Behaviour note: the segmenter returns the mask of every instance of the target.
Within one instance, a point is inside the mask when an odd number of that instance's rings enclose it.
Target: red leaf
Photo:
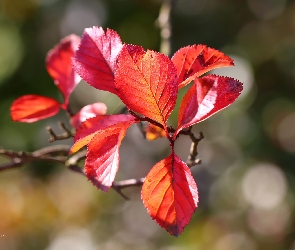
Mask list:
[[[197,207],[198,201],[198,190],[195,182],[188,167],[176,154],[172,153],[170,156],[156,164],[147,175],[143,185],[141,194],[143,202],[152,218],[156,220],[160,226],[166,229],[171,234],[175,236],[179,236],[191,219],[192,215]]]
[[[145,53],[142,48],[138,46],[128,45],[125,44],[118,58],[118,66],[115,78],[119,96],[128,108],[145,116],[161,124],[166,128],[166,123],[175,105],[178,91],[176,75],[176,70],[170,59],[165,55],[149,50]]]
[[[232,78],[212,75],[208,75],[199,79],[196,77],[194,84],[188,91],[184,97],[181,104],[178,116],[178,128],[174,136],[175,137],[181,129],[191,126],[206,119],[214,114],[219,111],[225,108],[234,102],[241,92],[243,87],[242,83]]]
[[[116,94],[117,92],[115,88],[114,77],[114,73],[116,69],[116,60],[118,55],[122,48],[122,43],[120,38],[118,34],[114,31],[108,28],[105,34],[104,30],[100,27],[94,27],[85,29],[80,45],[75,58],[73,62],[75,70],[87,83],[96,88],[101,90],[105,90]]]
[[[100,115],[93,118],[91,118],[82,123],[80,127],[78,129],[75,135],[74,140],[75,142],[71,149],[70,153],[72,153],[76,152],[80,149],[88,144],[99,130],[102,130],[106,128],[116,124],[120,124],[126,122],[132,122],[132,123],[136,122],[135,118],[131,115],[119,114],[121,115]]]
[[[88,145],[88,151],[86,156],[85,169],[86,175],[92,182],[96,187],[106,192],[108,191],[112,184],[119,167],[119,148],[128,128],[136,121],[134,119],[133,121],[129,121],[118,123],[106,128],[99,131],[95,135]]]
[[[178,50],[172,58],[172,60],[176,67],[177,71],[179,88],[182,88],[196,78],[213,69],[222,67],[233,66],[233,60],[221,52],[217,50],[210,48],[205,45],[195,45],[191,46],[187,46]]]
[[[66,107],[68,104],[68,99],[70,94],[79,82],[80,78],[74,71],[72,65],[72,59],[77,49],[80,42],[80,37],[74,35],[70,35],[61,40],[59,44],[55,46],[52,50],[49,51],[46,58],[46,67],[48,72],[63,95]]]
[[[74,127],[77,128],[81,125],[81,123],[85,121],[90,118],[92,118],[98,115],[102,115],[106,114],[107,108],[105,104],[103,103],[98,102],[98,103],[91,104],[84,107],[76,114],[71,118],[71,122]]]
[[[60,109],[61,104],[54,99],[48,97],[35,95],[24,95],[14,101],[10,109],[11,111],[11,116],[13,121],[32,123],[33,122],[50,117],[58,113]]]

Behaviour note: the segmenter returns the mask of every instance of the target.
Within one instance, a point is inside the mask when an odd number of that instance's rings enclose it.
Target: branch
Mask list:
[[[174,0],[164,0],[164,1],[160,9],[159,16],[157,20],[157,23],[161,31],[160,33],[161,37],[161,39],[160,52],[167,55],[170,55],[171,51],[171,33],[172,35],[171,26],[171,12],[174,2]]]
[[[28,163],[31,163],[37,161],[46,161],[59,163],[64,164],[65,161],[68,157],[68,153],[70,149],[70,147],[66,145],[56,145],[54,146],[46,147],[36,151],[32,152],[26,152],[20,151],[18,152],[9,150],[5,150],[1,148],[0,149],[0,155],[6,156],[6,157],[10,158],[10,162],[7,162],[3,164],[0,164],[0,171],[8,170],[10,169],[19,168]]]
[[[79,152],[73,155],[69,156],[68,155],[71,147],[66,145],[54,145],[37,150],[33,152],[24,152],[22,151],[18,152],[10,150],[5,150],[0,147],[0,155],[7,156],[5,157],[10,158],[10,161],[2,164],[0,164],[0,171],[10,170],[23,167],[25,165],[37,161],[46,161],[53,162],[61,164],[65,166],[70,170],[77,173],[85,175],[84,171],[78,165],[81,160],[85,159],[86,155],[86,150],[79,151]],[[122,193],[122,189],[135,186],[140,186],[144,183],[144,178],[139,179],[132,179],[114,182],[111,187],[121,196],[126,200],[130,200],[127,196]]]
[[[144,182],[145,178],[141,178],[139,179],[130,179],[121,181],[113,182],[112,187],[114,190],[126,200],[130,200],[127,196],[122,193],[122,189],[129,187],[131,187],[138,186],[136,187],[142,186],[143,182]]]
[[[58,140],[62,140],[70,138],[74,136],[73,132],[69,129],[67,128],[63,122],[58,122],[58,124],[60,128],[61,131],[64,131],[64,133],[60,135],[58,135],[53,131],[51,127],[47,127],[46,129],[47,131],[50,135],[49,141],[50,143],[55,141]]]
[[[196,165],[202,164],[200,159],[197,159],[198,152],[197,150],[198,144],[204,137],[203,133],[201,132],[199,132],[199,136],[197,138],[191,131],[191,127],[188,131],[188,135],[189,135],[192,141],[191,147],[190,149],[190,153],[188,157],[187,162],[186,162],[189,167],[190,168]]]

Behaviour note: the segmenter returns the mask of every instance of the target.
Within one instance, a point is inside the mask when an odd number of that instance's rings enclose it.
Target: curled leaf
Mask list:
[[[119,114],[121,115],[100,115],[93,118],[88,119],[84,122],[81,125],[78,129],[75,135],[74,140],[75,142],[71,149],[70,153],[75,153],[90,142],[97,132],[113,125],[122,123],[127,122],[135,122],[135,118],[131,115]]]
[[[213,69],[222,67],[233,66],[233,60],[227,56],[223,53],[215,49],[208,47],[205,45],[194,45],[188,46],[182,48],[177,51],[171,59],[175,65],[177,70],[178,80],[178,88],[181,88],[185,86],[189,83],[196,78]]]
[[[141,195],[143,202],[152,218],[156,220],[160,226],[166,229],[172,235],[177,236],[181,234],[185,227],[189,222],[198,204],[198,189],[189,168],[176,154],[172,153],[171,155],[156,164],[147,175],[143,185]]]
[[[72,59],[77,49],[80,42],[80,37],[74,35],[70,35],[61,40],[59,44],[49,51],[46,57],[46,67],[48,72],[63,95],[64,97],[66,107],[69,101],[69,96],[75,87],[79,82],[80,78],[73,69],[72,64]]]
[[[81,123],[85,121],[90,118],[92,118],[99,115],[103,115],[106,114],[107,110],[107,108],[105,104],[103,103],[98,102],[98,103],[91,104],[84,107],[77,113],[71,118],[71,122],[74,127],[77,128],[81,125]]]
[[[159,138],[167,136],[166,135],[165,130],[159,127],[154,125],[155,124],[148,123],[147,127],[145,129],[146,133],[145,136],[147,140],[155,140]]]
[[[36,95],[24,95],[14,101],[10,109],[11,113],[11,117],[13,121],[32,123],[33,122],[50,117],[58,113],[61,107],[60,103],[54,99],[48,97]]]

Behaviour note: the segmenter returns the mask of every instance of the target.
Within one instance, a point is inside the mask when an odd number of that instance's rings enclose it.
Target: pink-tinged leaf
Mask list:
[[[114,180],[119,167],[119,148],[128,128],[135,122],[135,120],[118,123],[106,128],[99,131],[95,135],[88,145],[88,151],[86,156],[85,169],[86,175],[92,182],[95,186],[103,191],[107,192],[111,186]]]
[[[137,122],[135,118],[131,115],[119,114],[121,115],[100,115],[93,118],[91,118],[82,123],[78,129],[75,135],[74,140],[75,142],[71,149],[70,153],[75,153],[90,142],[97,132],[111,126],[116,124],[120,124],[126,122],[130,122],[132,123]]]
[[[188,46],[182,48],[177,51],[171,59],[175,65],[177,70],[179,88],[182,88],[196,78],[213,69],[222,67],[233,66],[234,64],[232,59],[227,56],[223,53],[215,49],[208,47],[205,45],[194,45]]]
[[[160,226],[166,229],[172,235],[177,236],[181,234],[185,227],[189,222],[198,204],[198,190],[194,179],[188,167],[176,154],[172,153],[171,155],[156,164],[147,175],[143,185],[141,194],[144,204],[152,218],[156,220]]]
[[[24,95],[14,101],[10,109],[11,113],[11,117],[13,121],[32,123],[52,116],[58,113],[61,107],[60,103],[54,99],[48,97],[36,95]]]
[[[81,124],[83,122],[90,118],[92,118],[98,115],[102,115],[106,114],[107,110],[107,108],[105,104],[103,103],[98,102],[98,103],[91,104],[84,107],[76,114],[71,118],[71,122],[73,126],[73,127],[78,128]]]
[[[181,104],[178,117],[178,127],[174,137],[176,136],[178,132],[182,129],[193,125],[204,120],[233,103],[240,94],[243,88],[243,84],[237,80],[229,77],[224,77],[212,75],[208,75],[201,78],[196,78],[194,83],[188,91],[184,97]]]
[[[118,66],[115,77],[118,94],[121,99],[126,105],[130,109],[159,123],[166,129],[166,123],[175,105],[177,96],[178,89],[176,75],[176,70],[174,65],[168,57],[162,54],[149,50],[145,53],[142,48],[138,46],[128,45],[125,44],[118,58]]]
[[[117,57],[121,50],[123,45],[119,36],[116,32],[108,28],[105,34],[104,30],[100,27],[94,27],[85,29],[80,45],[75,58],[73,62],[75,70],[81,77],[84,80],[89,84],[94,87],[101,90],[105,90],[116,94],[117,92],[115,88],[114,77],[114,73],[116,69],[116,61]]]
[[[80,37],[74,35],[70,35],[59,41],[61,42],[48,52],[46,59],[46,67],[48,72],[63,95],[64,97],[65,104],[67,107],[69,100],[69,96],[75,87],[79,82],[80,78],[73,69],[72,64],[72,57],[74,56],[75,52],[78,48],[80,41]]]

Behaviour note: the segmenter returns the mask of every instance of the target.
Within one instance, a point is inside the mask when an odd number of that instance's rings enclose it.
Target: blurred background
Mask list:
[[[183,233],[177,239],[171,236],[149,217],[140,199],[140,188],[136,187],[123,190],[132,201],[126,201],[111,189],[107,195],[98,190],[83,177],[60,166],[44,162],[31,164],[19,169],[0,173],[0,250],[36,249],[57,250],[63,249],[80,250],[112,249],[163,250],[295,250],[295,62],[295,0],[176,0],[172,13],[172,54],[181,47],[194,44],[204,44],[222,51],[233,58],[236,66],[215,70],[215,74],[231,76],[244,82],[244,90],[241,96],[233,105],[194,127],[196,133],[202,131],[206,138],[199,143],[199,155],[203,163],[191,169],[199,187],[200,200],[199,207]],[[62,100],[60,94],[45,69],[46,53],[65,36],[72,33],[82,35],[84,28],[95,26],[109,27],[117,31],[124,42],[140,45],[147,49],[159,50],[161,38],[157,20],[162,0],[0,0],[0,146],[6,149],[33,151],[49,145],[45,127],[50,126],[58,133],[57,121],[67,122],[67,116],[61,112],[55,117],[32,124],[15,123],[10,120],[9,107],[15,98],[30,93],[48,96]],[[169,143],[163,139],[151,142],[144,141],[136,125],[130,128],[121,148],[121,166],[116,180],[144,177],[155,163],[169,154]],[[121,103],[111,94],[95,90],[82,81],[71,96],[72,110],[77,111],[86,104],[102,101],[107,104],[109,113],[119,110]],[[189,153],[190,141],[184,136],[179,138],[176,147],[177,154],[185,161]],[[177,111],[171,116],[171,125],[176,125]],[[55,143],[71,144],[72,140]],[[0,156],[0,163],[8,161]]]

